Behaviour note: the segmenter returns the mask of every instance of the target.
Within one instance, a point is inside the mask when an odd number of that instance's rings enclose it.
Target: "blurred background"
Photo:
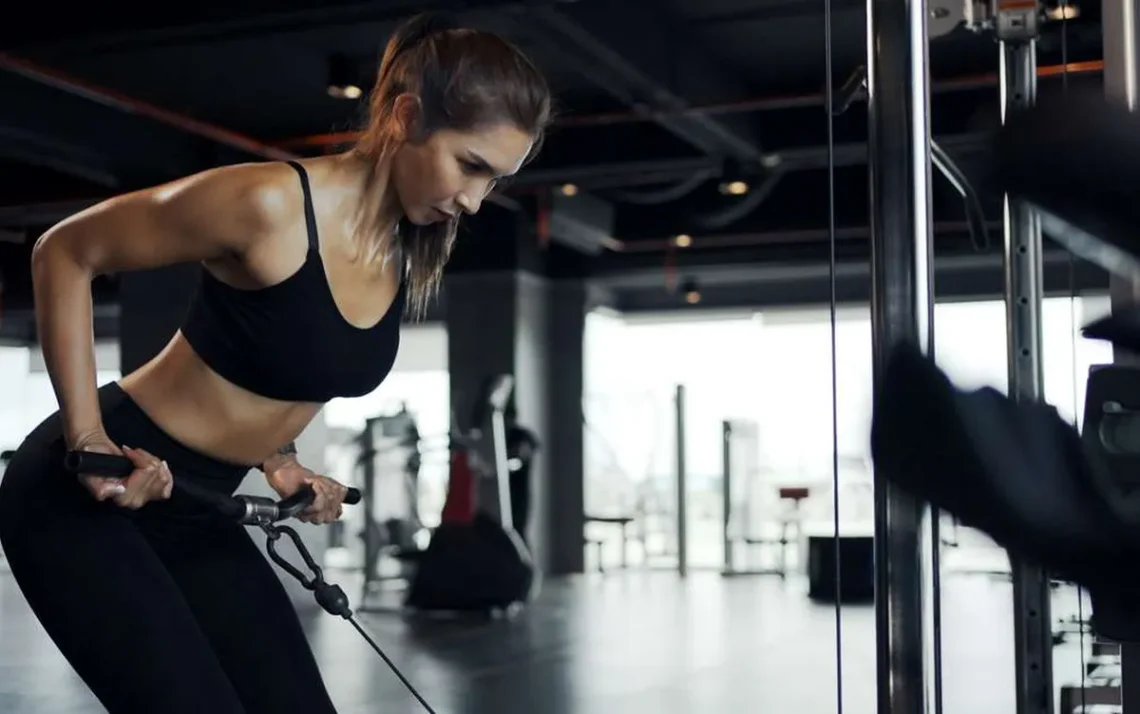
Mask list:
[[[344,150],[354,140],[384,43],[397,23],[422,10],[447,10],[461,23],[502,33],[535,59],[557,94],[559,114],[541,155],[465,224],[439,298],[423,322],[406,325],[395,370],[372,395],[330,402],[299,443],[305,462],[370,491],[369,502],[330,528],[301,528],[307,542],[360,606],[385,649],[441,712],[708,712],[725,710],[869,713],[876,710],[876,636],[873,600],[874,478],[868,443],[873,374],[868,8],[908,2],[831,0],[833,104],[827,106],[823,0],[359,2],[200,3],[167,11],[117,4],[68,8],[23,4],[0,25],[0,449],[13,449],[56,405],[36,336],[29,261],[37,237],[57,221],[105,198],[228,163],[282,160]],[[938,362],[962,386],[1008,388],[1009,362],[1002,205],[970,188],[986,157],[981,132],[999,124],[1004,107],[1002,50],[992,28],[970,24],[975,2],[922,2],[927,23],[935,346]],[[499,481],[507,477],[541,581],[537,596],[510,619],[440,621],[409,612],[404,597],[441,518],[459,454],[469,449],[485,461],[476,469],[482,506],[500,515]],[[942,709],[947,714],[1004,714],[1018,708],[1010,559],[984,536],[940,518]],[[1089,368],[1114,361],[1110,346],[1080,337],[1081,325],[1112,310],[1109,276],[1046,240],[1041,255],[1041,365],[1045,399],[1079,426]],[[112,381],[150,358],[177,328],[197,279],[197,265],[101,277],[93,285],[99,382]],[[36,623],[13,582],[0,574],[0,712],[88,712],[100,709]],[[1037,96],[1101,85],[1136,54],[1111,54],[1100,1],[1031,3],[1041,21],[1032,48]],[[1051,711],[1120,703],[1119,650],[1088,633],[1088,600],[1067,584],[1052,586]],[[340,711],[416,711],[415,703],[348,627],[314,611],[307,592],[294,591]],[[514,388],[506,428],[510,463],[495,458],[493,427],[478,423],[487,379],[509,374]],[[524,432],[538,443],[533,453],[516,449]]]

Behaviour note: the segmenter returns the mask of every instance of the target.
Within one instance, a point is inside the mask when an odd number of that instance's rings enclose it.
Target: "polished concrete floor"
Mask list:
[[[695,573],[683,582],[669,572],[629,571],[546,582],[541,600],[519,619],[486,623],[411,622],[392,614],[366,614],[360,619],[440,714],[710,714],[718,712],[766,712],[808,714],[837,712],[835,607],[811,604],[804,596],[805,582],[767,577],[724,579],[713,573]],[[1008,714],[1014,711],[1012,626],[1009,583],[1002,578],[961,572],[970,568],[948,562],[943,584],[944,714]],[[40,629],[10,578],[0,571],[0,714],[84,714],[102,711]],[[422,711],[348,623],[320,615],[307,619],[310,637],[341,714],[401,714]],[[843,713],[872,714],[875,707],[875,649],[871,606],[841,609]],[[1080,647],[1069,643],[1054,651],[1057,685],[1079,678]],[[1061,591],[1055,604],[1056,617],[1076,610],[1072,593]]]

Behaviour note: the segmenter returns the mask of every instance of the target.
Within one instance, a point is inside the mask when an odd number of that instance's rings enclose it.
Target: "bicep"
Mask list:
[[[179,263],[204,261],[244,253],[268,228],[274,219],[274,187],[257,165],[209,170],[174,182],[112,198],[85,210],[56,225],[40,239],[40,245],[58,248],[95,274],[157,267]]]

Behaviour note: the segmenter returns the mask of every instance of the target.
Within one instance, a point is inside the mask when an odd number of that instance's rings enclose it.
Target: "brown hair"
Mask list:
[[[373,169],[395,148],[388,132],[396,98],[405,92],[418,95],[422,111],[414,140],[423,140],[439,129],[466,131],[507,122],[536,138],[528,162],[540,150],[545,130],[551,121],[552,103],[549,88],[541,73],[517,47],[497,35],[486,32],[449,26],[433,15],[417,15],[396,30],[385,49],[370,99],[368,123],[353,151],[369,159]],[[407,280],[408,314],[421,318],[430,299],[434,297],[454,245],[459,218],[424,226],[401,224],[392,238],[381,238],[381,250],[395,248],[403,262],[403,277]],[[364,240],[375,239],[386,227],[373,224],[362,226]]]

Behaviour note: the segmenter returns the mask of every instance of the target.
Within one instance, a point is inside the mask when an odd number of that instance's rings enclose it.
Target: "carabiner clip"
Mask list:
[[[268,537],[267,544],[267,551],[271,559],[279,566],[299,581],[306,588],[312,590],[317,583],[323,580],[322,570],[316,564],[297,533],[292,528],[268,523],[260,523],[259,525]],[[277,551],[275,545],[283,533],[288,536],[308,568],[314,575],[308,576],[281,556]]]
[[[296,579],[307,589],[314,592],[315,598],[322,608],[331,614],[348,619],[353,615],[346,595],[338,585],[328,583],[324,581],[322,569],[317,565],[296,531],[289,527],[266,523],[258,524],[267,535],[266,548],[270,558],[280,567]],[[309,577],[278,554],[275,545],[283,533],[287,535],[313,575]]]

